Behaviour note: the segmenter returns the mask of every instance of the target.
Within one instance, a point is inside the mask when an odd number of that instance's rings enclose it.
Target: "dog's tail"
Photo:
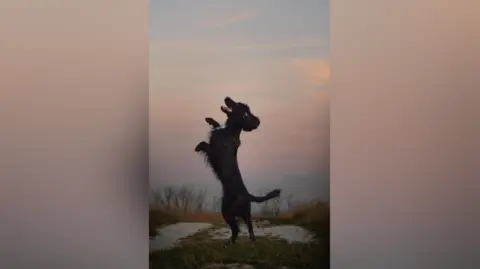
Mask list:
[[[251,194],[250,195],[250,201],[252,202],[259,203],[264,202],[266,201],[280,196],[281,191],[280,189],[276,189],[272,191],[263,196],[255,196]]]

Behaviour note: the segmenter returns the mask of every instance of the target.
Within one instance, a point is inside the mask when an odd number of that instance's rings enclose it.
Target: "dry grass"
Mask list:
[[[169,211],[162,209],[150,209],[149,215],[150,217],[150,224],[156,227],[160,227],[169,224],[180,222],[201,222],[214,223],[222,220],[221,214],[216,212],[207,212],[197,211],[189,212],[185,213],[177,211]]]
[[[181,221],[188,222],[204,222],[213,223],[220,222],[224,219],[223,218],[221,214],[216,212],[191,212],[186,215],[180,217]]]
[[[320,221],[324,221],[329,219],[330,214],[330,210],[329,205],[321,201],[315,200],[310,202],[299,205],[292,210],[281,213],[279,217],[282,218],[287,218],[294,219],[299,222],[308,223]]]
[[[282,222],[301,224],[306,224],[322,222],[329,222],[330,214],[330,209],[328,204],[324,202],[316,200],[313,201],[302,203],[296,206],[290,210],[281,212],[277,217],[265,216],[258,214],[254,214],[253,218],[257,219],[268,220],[272,221],[275,223]]]
[[[163,226],[180,222],[194,222],[213,223],[217,223],[223,220],[223,219],[220,213],[212,212],[191,212],[185,213],[177,211],[169,211],[162,209],[150,209],[149,214],[149,235],[152,237],[159,234],[155,231],[159,228]]]
[[[214,223],[222,220],[221,213],[208,212],[206,201],[209,200],[205,191],[200,191],[190,186],[168,186],[152,191],[152,205],[150,211],[150,226],[157,228],[167,224],[179,222],[205,222]],[[288,220],[294,220],[295,222],[308,223],[323,221],[327,220],[330,214],[328,204],[317,200],[312,201],[299,204],[286,212],[281,212],[279,207],[282,202],[286,202],[290,208],[293,197],[291,193],[276,199],[270,200],[262,204],[262,213],[252,216],[259,218],[268,218]],[[219,211],[219,204],[220,200],[214,198],[214,203]]]
[[[271,220],[274,222],[293,222],[299,224],[305,224],[321,222],[329,222],[330,212],[328,204],[315,200],[301,204],[289,211],[281,212],[278,217],[263,216],[259,214],[254,214],[253,217],[257,219],[266,219]],[[196,211],[184,213],[179,210],[167,210],[159,208],[152,208],[149,213],[150,219],[150,225],[156,228],[166,225],[179,222],[196,222],[217,223],[223,221],[222,215],[220,213],[216,212]]]

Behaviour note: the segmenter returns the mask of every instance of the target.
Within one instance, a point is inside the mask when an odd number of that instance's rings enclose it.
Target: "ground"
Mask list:
[[[244,225],[240,225],[241,233],[236,244],[225,248],[224,244],[230,235],[228,227],[218,218],[212,218],[208,223],[204,221],[189,224],[183,221],[176,225],[163,225],[157,238],[151,242],[151,250],[150,257],[152,269],[189,268],[203,269],[240,268],[248,269],[303,268],[329,268],[329,217],[320,218],[298,217],[297,213],[295,217],[255,218],[255,225],[254,229],[257,236],[257,241],[253,243],[249,241],[247,230]],[[175,236],[183,238],[179,240],[173,240]],[[198,231],[191,229],[196,226]],[[185,232],[188,228],[192,231]]]

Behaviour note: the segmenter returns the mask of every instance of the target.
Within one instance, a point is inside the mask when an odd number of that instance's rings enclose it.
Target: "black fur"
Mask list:
[[[225,97],[225,105],[221,109],[227,116],[227,120],[224,127],[220,129],[220,124],[212,118],[206,118],[205,121],[213,128],[210,134],[209,143],[205,142],[201,142],[195,147],[195,151],[203,155],[207,163],[212,169],[216,176],[222,184],[223,190],[222,204],[221,208],[223,217],[226,223],[230,226],[232,233],[231,237],[227,244],[235,243],[239,232],[236,217],[241,217],[245,222],[248,228],[250,240],[254,242],[255,238],[253,230],[251,215],[251,202],[260,203],[279,196],[281,192],[281,189],[276,189],[263,196],[255,196],[249,193],[245,186],[238,166],[237,155],[238,149],[240,145],[240,135],[242,131],[250,132],[258,128],[260,124],[259,118],[252,114],[249,107],[245,104],[233,101],[230,97]]]

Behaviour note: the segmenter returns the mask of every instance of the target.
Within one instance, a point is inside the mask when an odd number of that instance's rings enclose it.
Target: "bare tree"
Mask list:
[[[165,201],[165,209],[170,210],[172,209],[173,203],[173,199],[175,194],[175,190],[173,187],[169,186],[167,188],[166,186],[163,190],[164,196],[163,194]]]
[[[286,195],[285,198],[286,205],[288,210],[292,210],[293,208],[293,195],[294,194],[290,193]]]
[[[185,214],[192,211],[204,211],[206,207],[206,200],[207,194],[205,190],[200,191],[188,186],[184,186],[176,187],[172,186],[168,186],[152,191],[151,198],[152,206],[168,211],[172,211],[181,212]]]
[[[200,212],[204,211],[206,200],[206,192],[207,191],[204,190],[200,191],[196,194],[194,203],[195,205],[195,210],[199,212]]]
[[[161,208],[164,208],[165,202],[165,198],[164,200],[163,194],[162,192],[158,190],[154,190],[153,192],[152,190],[152,202],[153,206]]]
[[[161,208],[165,210],[169,210],[173,209],[174,205],[174,201],[175,195],[176,190],[172,187],[171,186],[167,186],[167,187],[152,191],[152,202],[155,207]]]
[[[193,198],[194,198],[192,194],[193,194],[191,189],[190,188],[186,186],[183,186],[178,189],[177,195],[179,203],[179,209],[186,215],[188,212],[190,208]]]
[[[212,209],[210,209],[214,212],[218,212],[220,208],[220,201],[221,203],[220,199],[216,196],[213,196],[212,203]]]
[[[281,201],[281,197],[278,197],[271,200],[271,206],[270,204],[271,210],[271,214],[274,216],[278,216],[280,212],[280,208],[282,200]]]

